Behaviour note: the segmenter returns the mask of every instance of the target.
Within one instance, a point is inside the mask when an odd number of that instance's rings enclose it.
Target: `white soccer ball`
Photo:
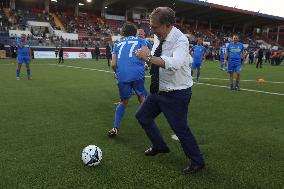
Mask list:
[[[100,148],[98,146],[94,145],[90,145],[86,147],[85,147],[82,152],[82,160],[85,165],[90,166],[95,166],[99,164],[102,159],[102,152]]]

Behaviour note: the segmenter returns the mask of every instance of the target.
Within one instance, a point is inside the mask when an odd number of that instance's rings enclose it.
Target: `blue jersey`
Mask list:
[[[230,43],[227,48],[229,63],[231,62],[233,63],[237,63],[241,64],[242,53],[243,53],[244,48],[243,44],[239,42],[236,43],[232,42],[234,43]]]
[[[133,36],[129,37],[126,37],[121,40],[116,44],[115,45],[113,49],[113,54],[115,54],[117,58],[117,64],[116,73],[118,81],[119,82],[127,82],[136,81],[145,77],[145,70],[144,65],[145,63],[141,60],[137,58],[134,52],[139,49],[143,46],[147,46],[146,40],[143,39],[139,37]]]
[[[201,63],[204,57],[204,55],[206,52],[206,48],[204,46],[200,45],[195,45],[194,47],[193,45],[193,49],[192,47],[194,54],[193,59],[194,63]]]
[[[29,40],[25,40],[24,42],[20,39],[18,39],[17,42],[18,56],[29,56],[30,54],[30,42]],[[20,47],[20,43],[21,44],[25,45],[22,47]]]
[[[148,49],[150,49],[150,51],[153,47],[151,43],[147,40],[146,41]]]
[[[221,49],[220,47],[220,60],[224,60],[226,51],[227,51],[227,48],[226,47],[222,47]]]

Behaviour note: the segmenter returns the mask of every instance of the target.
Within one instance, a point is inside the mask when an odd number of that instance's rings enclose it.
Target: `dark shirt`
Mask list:
[[[111,56],[111,48],[108,44],[106,47],[106,56],[109,57]]]
[[[95,47],[95,54],[97,55],[101,54],[100,53],[99,47]]]
[[[59,56],[63,56],[63,48],[60,48],[59,51]]]
[[[259,49],[258,53],[258,57],[261,58],[263,57],[263,50],[261,49]]]

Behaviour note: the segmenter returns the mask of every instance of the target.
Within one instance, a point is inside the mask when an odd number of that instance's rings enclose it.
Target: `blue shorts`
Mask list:
[[[30,64],[30,57],[28,56],[18,56],[18,64],[23,64],[21,63],[25,62],[25,64]]]
[[[201,69],[202,65],[202,62],[193,62],[192,65],[191,69],[194,70],[195,68],[200,69]]]
[[[241,67],[242,69],[241,63],[237,64],[239,63],[231,63],[229,62],[227,66],[227,72],[230,73],[235,73],[233,72],[240,73],[241,71]]]
[[[141,96],[145,94],[145,87],[144,89],[145,78],[142,78],[142,79],[130,82],[118,82],[118,86],[120,99],[124,100],[128,100],[132,95],[132,91],[133,91],[137,94],[135,95]]]

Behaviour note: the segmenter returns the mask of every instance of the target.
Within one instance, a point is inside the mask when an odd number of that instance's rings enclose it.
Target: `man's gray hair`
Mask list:
[[[157,17],[159,23],[162,24],[168,24],[172,25],[175,24],[175,12],[169,7],[157,7],[157,9],[156,7],[150,15],[150,18]]]

